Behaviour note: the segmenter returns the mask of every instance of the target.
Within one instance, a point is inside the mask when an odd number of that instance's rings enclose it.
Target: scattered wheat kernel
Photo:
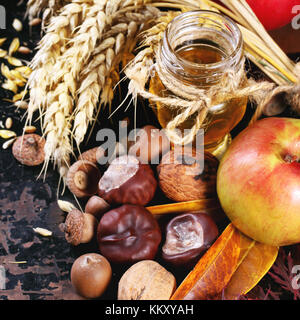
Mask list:
[[[36,127],[32,126],[25,126],[24,128],[24,132],[27,133],[34,133],[36,131]]]
[[[23,46],[20,46],[18,50],[19,53],[24,54],[29,54],[33,51],[27,47]]]
[[[42,20],[39,18],[35,18],[29,22],[29,25],[32,26],[37,26],[41,24]]]
[[[8,38],[0,38],[0,46],[2,46],[7,39]]]
[[[35,232],[43,236],[47,237],[52,236],[52,231],[50,231],[44,228],[36,227],[38,228],[33,228],[34,232]]]
[[[0,49],[0,58],[4,58],[7,54],[7,51],[6,50]]]
[[[16,139],[16,137],[13,138],[9,140],[4,143],[3,142],[2,148],[4,149],[8,149],[8,147],[10,147]]]
[[[8,139],[14,137],[16,137],[16,133],[15,132],[10,130],[7,130],[3,129],[5,130],[0,130],[0,137],[4,139]]]
[[[74,209],[75,209],[75,206],[71,203],[67,201],[63,200],[57,200],[58,205],[61,210],[65,212],[69,212]]]
[[[19,19],[15,18],[13,21],[12,25],[15,30],[19,32],[22,31],[23,27],[23,25],[21,21]]]
[[[8,51],[8,55],[10,56],[18,50],[20,46],[20,42],[18,38],[14,38],[9,47]]]
[[[13,123],[13,121],[11,117],[8,117],[5,122],[5,125],[6,129],[10,129],[12,127]]]
[[[16,58],[9,56],[6,57],[6,58],[9,64],[10,64],[17,67],[23,66],[23,65],[22,61]]]
[[[28,103],[26,101],[22,101],[21,100],[17,101],[14,101],[14,105],[18,108],[26,110],[27,108],[28,110]]]

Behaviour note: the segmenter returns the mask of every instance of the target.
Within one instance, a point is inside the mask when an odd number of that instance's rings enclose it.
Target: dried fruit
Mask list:
[[[157,181],[154,177],[154,174],[151,168],[148,164],[141,164],[136,157],[124,155],[112,161],[107,170],[102,177],[99,182],[98,195],[111,204],[122,204],[126,203],[142,205],[146,205],[153,197],[155,193],[157,185]]]
[[[45,139],[37,134],[26,134],[17,138],[13,145],[12,152],[15,158],[20,162],[25,165],[30,166],[35,166],[39,165],[44,162],[45,155],[44,152]]]
[[[120,279],[118,287],[118,300],[169,300],[171,296],[176,288],[176,281],[175,277],[157,262],[150,260],[145,260],[136,263],[127,270]]]
[[[86,298],[95,298],[99,297],[103,294],[110,282],[112,273],[112,270],[110,265],[106,258],[98,254],[94,253],[89,253],[83,255],[76,259],[72,266],[71,271],[71,282],[76,291],[82,296]]]
[[[193,266],[212,244],[218,236],[218,228],[212,218],[205,213],[201,212],[187,213],[178,215],[171,220],[166,227],[166,241],[162,248],[162,256],[164,260],[173,265],[178,266]]]
[[[135,205],[125,205],[111,210],[105,213],[100,220],[98,225],[97,236],[100,252],[111,261],[118,263],[129,263],[136,262],[140,260],[153,259],[157,252],[161,239],[161,232],[158,223],[151,214],[144,207]]]
[[[67,242],[75,246],[79,245],[81,243],[87,243],[93,240],[95,236],[98,223],[97,219],[92,215],[87,213],[83,213],[77,209],[72,209],[68,214],[64,223],[60,224],[60,230],[65,233],[65,237]]]
[[[157,169],[159,177],[159,186],[167,197],[175,201],[188,201],[214,197],[216,194],[216,178],[218,165],[218,161],[214,156],[207,152],[203,154],[191,148],[184,148],[184,152],[182,152],[181,148],[176,148],[164,155]]]
[[[72,165],[69,169],[67,175],[67,180],[66,182],[69,189],[73,194],[80,198],[86,197],[94,195],[97,191],[98,184],[101,174],[98,168],[94,163],[84,160],[79,160]]]

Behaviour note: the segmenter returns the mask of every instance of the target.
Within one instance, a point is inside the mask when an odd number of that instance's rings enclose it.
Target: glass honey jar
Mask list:
[[[183,84],[195,86],[200,89],[207,89],[217,85],[226,71],[230,69],[238,72],[244,65],[243,39],[238,26],[230,19],[215,12],[202,10],[182,13],[173,19],[167,26],[159,48],[160,62],[164,67],[164,71],[169,73]],[[225,149],[230,137],[230,132],[241,120],[246,110],[247,102],[247,97],[238,98],[220,99],[212,97],[212,105],[209,109],[203,125],[204,133],[204,149],[218,156],[221,151]],[[180,112],[180,108],[166,106],[156,101],[154,110],[163,129]],[[149,89],[151,93],[161,96],[173,95],[175,94],[165,87],[157,72],[155,72],[150,81]],[[197,113],[185,120],[177,129],[189,129],[193,126]]]

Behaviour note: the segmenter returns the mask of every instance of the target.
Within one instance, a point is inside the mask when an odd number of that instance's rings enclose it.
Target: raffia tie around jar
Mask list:
[[[170,140],[176,144],[187,144],[192,142],[197,133],[202,127],[205,122],[209,109],[215,106],[214,101],[224,101],[233,99],[246,97],[251,98],[257,93],[263,91],[269,91],[273,89],[274,85],[268,82],[256,82],[251,79],[247,80],[245,70],[241,69],[237,72],[232,69],[226,71],[218,83],[208,89],[201,89],[190,84],[187,85],[179,81],[166,70],[160,59],[160,49],[156,55],[156,62],[153,67],[154,67],[160,79],[169,92],[173,93],[175,96],[163,97],[147,93],[149,99],[154,102],[159,102],[169,107],[180,107],[182,111],[169,122],[166,128],[166,132]],[[177,129],[183,122],[196,113],[195,123],[188,133],[182,136]],[[146,92],[140,93],[145,96]]]

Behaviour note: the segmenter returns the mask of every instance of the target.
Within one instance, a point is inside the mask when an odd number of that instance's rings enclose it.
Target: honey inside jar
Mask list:
[[[174,76],[186,85],[190,84],[201,89],[209,89],[212,85],[217,85],[225,71],[233,66],[239,68],[243,68],[242,58],[242,48],[234,49],[234,44],[230,46],[231,40],[227,35],[222,38],[219,30],[205,28],[204,32],[200,32],[203,25],[194,29],[190,29],[183,33],[183,27],[174,30],[173,35],[174,40],[170,37],[171,31],[164,37],[168,37],[168,41],[163,41],[162,48],[165,50],[161,60],[168,58],[168,49],[171,53],[169,58],[174,60],[165,62],[173,76]],[[236,125],[240,122],[244,115],[247,104],[247,98],[226,99],[226,97],[219,101],[213,98],[212,105],[202,126],[204,130],[204,144],[206,150],[212,152],[221,145],[225,138]],[[156,103],[153,108],[162,127],[165,128],[169,122],[175,118],[181,111],[179,107],[169,107]],[[160,96],[167,96],[173,94],[164,85],[156,72],[151,79],[149,88],[150,92]],[[197,112],[177,127],[181,130],[192,128],[195,123]],[[233,61],[232,57],[235,53],[237,51],[235,60]],[[184,18],[186,25],[188,27],[188,19]],[[211,28],[211,20],[208,28]],[[179,20],[174,22],[179,24]],[[178,40],[183,37],[183,41]],[[219,20],[217,23],[219,29]],[[172,47],[172,39],[174,44]]]

